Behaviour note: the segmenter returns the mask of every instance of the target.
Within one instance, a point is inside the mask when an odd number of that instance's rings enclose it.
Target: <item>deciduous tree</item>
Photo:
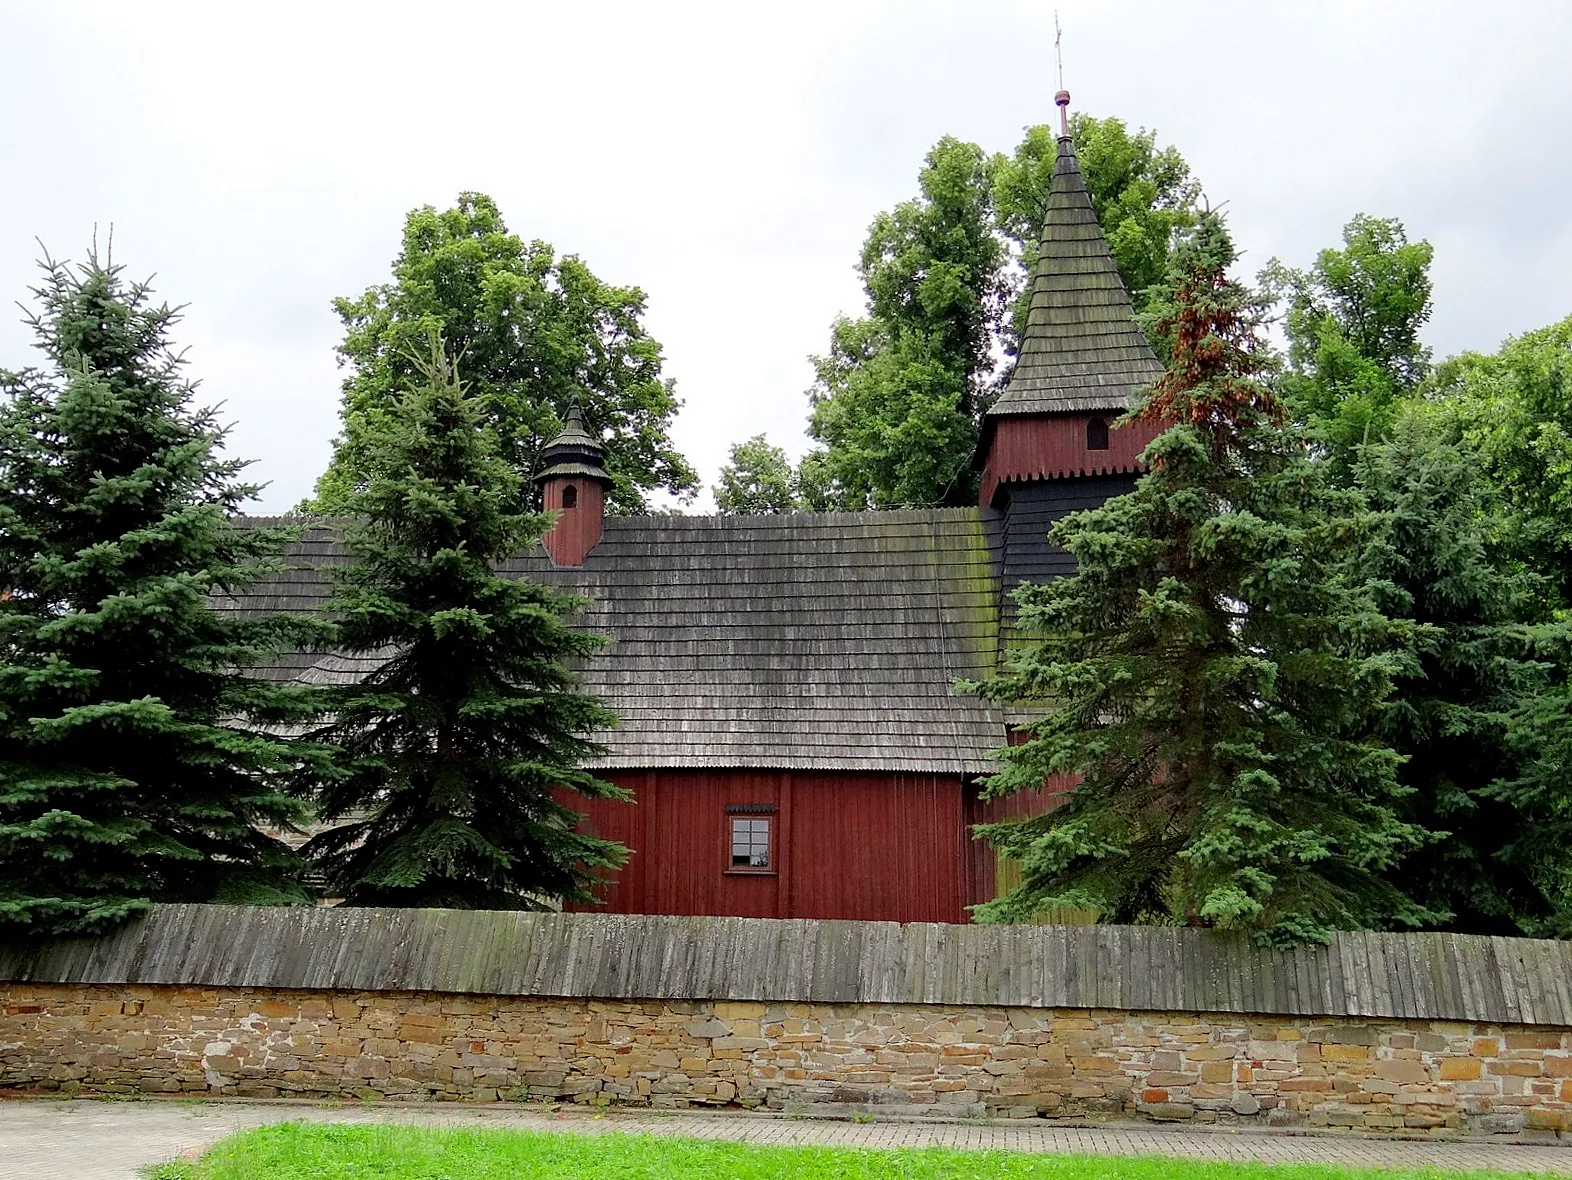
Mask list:
[[[420,378],[410,357],[421,355],[428,331],[438,329],[463,362],[478,411],[495,432],[499,453],[522,478],[518,489],[528,497],[541,450],[561,429],[570,403],[580,401],[587,426],[605,441],[607,470],[615,482],[607,500],[611,512],[643,512],[646,493],[659,488],[681,496],[697,486],[697,478],[668,435],[678,404],[672,382],[661,377],[662,348],[644,329],[645,296],[638,288],[607,285],[576,255],[559,255],[543,241],[527,242],[508,231],[494,202],[482,193],[464,193],[455,207],[440,213],[428,206],[409,213],[391,281],[334,303],[346,331],[338,352],[349,371],[343,385],[344,430],[308,510],[340,513],[371,477],[358,424],[375,422],[410,382]]]
[[[845,509],[886,508],[968,500],[976,491],[969,463],[993,376],[992,348],[1003,306],[1002,247],[993,230],[990,193],[993,162],[975,145],[945,137],[931,150],[919,175],[920,195],[875,218],[858,265],[868,299],[866,318],[837,320],[828,354],[816,358],[809,433],[824,446],[815,463],[832,505]]]
[[[798,493],[798,476],[784,450],[770,444],[764,435],[760,434],[731,448],[728,464],[722,467],[719,480],[713,491],[718,510],[723,514],[783,514],[800,510],[801,502]]]
[[[1430,370],[1430,353],[1418,335],[1431,314],[1430,266],[1434,253],[1429,241],[1410,242],[1400,220],[1359,214],[1343,228],[1343,249],[1325,248],[1308,270],[1291,269],[1274,260],[1264,274],[1268,288],[1286,303],[1284,325],[1289,345],[1284,388],[1295,415],[1312,429],[1342,479],[1349,478],[1359,445],[1387,438],[1403,399],[1413,395]]]
[[[1429,395],[1458,407],[1466,439],[1475,449],[1501,509],[1492,539],[1526,567],[1542,574],[1548,591],[1542,606],[1544,615],[1572,608],[1572,316],[1554,325],[1508,339],[1495,354],[1464,353],[1439,365]]]

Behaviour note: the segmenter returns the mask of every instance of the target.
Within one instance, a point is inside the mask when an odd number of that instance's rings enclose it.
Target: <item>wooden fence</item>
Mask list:
[[[425,910],[165,906],[103,938],[0,946],[0,981],[406,991],[599,998],[1004,1006],[1434,1019],[1572,1027],[1572,943],[1442,934],[1343,933],[1331,946],[1285,950],[1255,948],[1244,938],[1197,930],[1104,926],[971,926],[835,921]]]

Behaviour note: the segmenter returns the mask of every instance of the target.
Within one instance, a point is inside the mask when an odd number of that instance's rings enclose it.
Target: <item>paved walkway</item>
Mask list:
[[[579,1112],[556,1116],[521,1111],[446,1107],[332,1106],[280,1103],[131,1102],[19,1100],[0,1102],[0,1180],[137,1180],[140,1169],[245,1128],[294,1119],[349,1123],[383,1122],[449,1126],[482,1126],[585,1133],[626,1132],[733,1140],[761,1144],[803,1144],[867,1147],[940,1147],[1106,1155],[1157,1155],[1233,1162],[1324,1163],[1371,1167],[1487,1169],[1572,1175],[1572,1144],[1550,1146],[1481,1142],[1388,1141],[1337,1135],[1305,1136],[1132,1126],[1086,1129],[1031,1124],[841,1123],[741,1115],[692,1115],[616,1114],[600,1120]]]

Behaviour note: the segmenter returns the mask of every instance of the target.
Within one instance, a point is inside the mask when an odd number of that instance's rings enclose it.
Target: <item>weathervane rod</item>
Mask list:
[[[1055,47],[1057,63],[1057,81],[1059,90],[1064,90],[1064,81],[1062,51],[1062,29],[1060,23],[1058,10],[1056,7],[1054,11],[1055,33]]]
[[[1060,137],[1068,139],[1070,135],[1067,110],[1070,99],[1070,95],[1064,86],[1062,51],[1062,32],[1057,7],[1054,12],[1055,30],[1055,47],[1057,63],[1059,89],[1055,96],[1055,103],[1060,108],[1061,124]]]

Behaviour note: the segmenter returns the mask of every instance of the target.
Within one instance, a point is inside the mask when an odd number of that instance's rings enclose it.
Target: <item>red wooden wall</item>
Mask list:
[[[1145,448],[1165,427],[1157,424],[1135,423],[1110,429],[1108,450],[1087,449],[1087,423],[1096,415],[1112,424],[1119,415],[1111,414],[1068,414],[1049,416],[1004,416],[995,423],[982,478],[980,504],[985,507],[991,506],[1000,483],[1133,472],[1139,470],[1138,457]]]
[[[969,834],[962,780],[959,775],[847,772],[657,770],[609,773],[606,777],[635,792],[635,804],[565,798],[566,804],[587,814],[586,829],[629,845],[633,855],[602,895],[611,912],[942,922],[967,921]],[[775,806],[775,870],[769,874],[729,873],[729,804]]]
[[[997,822],[1002,820],[1031,818],[1055,807],[1072,787],[1074,780],[1066,776],[1052,776],[1041,790],[1021,790],[1005,797],[983,801],[974,788],[967,793],[965,822],[969,833],[974,825]],[[983,840],[973,840],[969,842],[967,865],[967,905],[974,905],[991,900],[996,894],[998,860],[992,845]]]
[[[544,481],[542,489],[543,508],[561,513],[543,539],[554,565],[570,567],[582,566],[586,556],[602,536],[604,516],[604,488],[597,479],[581,476],[555,476]],[[571,487],[575,491],[576,503],[574,507],[564,507],[564,496]]]

